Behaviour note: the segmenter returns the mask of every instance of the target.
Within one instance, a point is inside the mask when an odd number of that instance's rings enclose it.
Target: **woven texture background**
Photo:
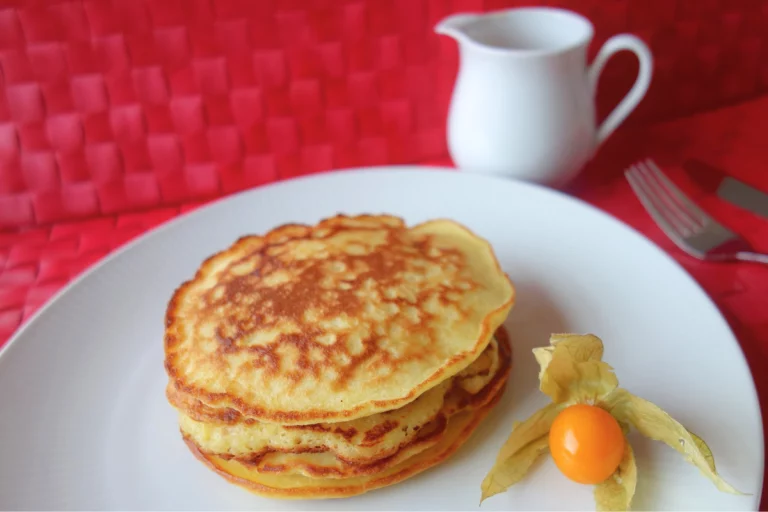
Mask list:
[[[22,227],[175,205],[214,197],[275,180],[338,167],[420,161],[445,154],[445,116],[457,65],[455,42],[432,33],[433,24],[452,12],[488,10],[530,3],[510,0],[53,0],[6,2],[0,1],[0,227]],[[768,85],[767,3],[757,0],[565,0],[541,3],[569,7],[590,17],[597,27],[592,53],[610,34],[632,31],[650,43],[656,57],[656,74],[651,91],[633,119],[670,118],[756,95]],[[606,112],[631,85],[636,65],[632,56],[620,55],[606,70],[599,95],[600,112]]]

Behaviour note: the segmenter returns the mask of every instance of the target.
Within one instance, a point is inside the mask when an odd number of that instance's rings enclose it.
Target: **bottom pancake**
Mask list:
[[[231,482],[261,496],[288,499],[313,499],[349,497],[400,482],[444,461],[459,449],[499,400],[504,391],[504,385],[498,387],[494,397],[483,407],[459,413],[449,419],[446,430],[437,444],[395,465],[375,474],[345,478],[314,478],[301,475],[277,475],[265,474],[248,468],[235,460],[227,460],[217,456],[202,453],[194,443],[185,437],[186,443],[195,456],[213,470]],[[505,383],[509,374],[507,370],[503,377]]]

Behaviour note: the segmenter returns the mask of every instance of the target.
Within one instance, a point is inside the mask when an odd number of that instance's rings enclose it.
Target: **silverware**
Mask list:
[[[625,175],[635,194],[656,223],[679,248],[696,258],[713,261],[748,261],[768,264],[768,254],[757,253],[748,241],[720,224],[698,207],[671,182],[650,158],[633,165],[625,171]]]
[[[727,175],[719,169],[696,159],[690,159],[683,163],[683,168],[692,180],[704,190],[709,193],[713,193],[722,199],[763,217],[768,218],[768,194],[757,189],[737,179]]]

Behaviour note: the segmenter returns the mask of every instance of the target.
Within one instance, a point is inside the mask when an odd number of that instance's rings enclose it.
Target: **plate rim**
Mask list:
[[[441,165],[397,164],[393,165],[363,166],[345,168],[339,168],[319,173],[294,177],[258,186],[215,198],[192,210],[182,213],[151,228],[109,253],[66,284],[16,330],[0,349],[0,364],[7,358],[12,346],[16,345],[30,328],[57,302],[61,301],[70,291],[117,258],[165,231],[185,222],[193,222],[196,215],[203,215],[225,203],[248,195],[283,187],[290,187],[296,183],[318,181],[350,175],[363,176],[367,175],[400,174],[451,176],[477,181],[484,181],[532,190],[558,200],[573,204],[592,212],[616,228],[626,230],[649,250],[654,252],[677,270],[703,297],[710,308],[727,329],[731,336],[730,343],[734,344],[740,356],[741,362],[748,372],[751,383],[752,399],[757,406],[760,430],[762,434],[759,438],[761,467],[759,491],[754,494],[754,510],[759,510],[765,484],[765,429],[760,401],[754,377],[743,349],[735,333],[721,310],[703,287],[678,261],[639,230],[604,210],[578,197],[573,196],[561,190],[550,188],[540,184],[486,174],[472,173]]]

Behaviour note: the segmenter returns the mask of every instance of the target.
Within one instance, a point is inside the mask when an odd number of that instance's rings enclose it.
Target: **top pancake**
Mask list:
[[[183,284],[174,294],[166,313],[165,366],[174,387],[211,407],[230,408],[258,421],[289,424],[345,421],[401,407],[471,364],[482,352],[514,303],[514,287],[501,269],[489,244],[458,224],[447,220],[431,221],[408,229],[400,218],[388,216],[336,217],[322,221],[315,226],[286,225],[261,236],[248,236],[204,262],[193,279]]]

